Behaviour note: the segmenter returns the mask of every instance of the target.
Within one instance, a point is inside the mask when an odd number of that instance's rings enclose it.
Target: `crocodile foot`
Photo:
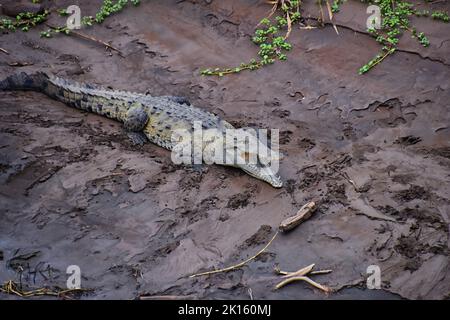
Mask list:
[[[131,141],[132,144],[135,145],[141,146],[145,144],[147,141],[148,140],[144,133],[140,132],[127,132],[127,135]]]

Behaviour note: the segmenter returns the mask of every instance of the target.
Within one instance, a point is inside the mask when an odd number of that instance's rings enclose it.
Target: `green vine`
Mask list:
[[[229,68],[209,68],[201,71],[201,75],[221,77],[225,75],[240,73],[245,70],[255,70],[279,61],[287,61],[287,53],[292,49],[292,45],[287,41],[294,25],[302,22],[301,8],[302,0],[272,0],[273,7],[268,17],[262,19],[258,25],[252,38],[252,42],[259,46],[258,56],[246,63],[242,63],[238,66]],[[450,18],[447,12],[441,10],[433,11],[416,9],[414,4],[401,0],[359,0],[365,3],[379,6],[381,13],[381,29],[369,28],[368,31],[382,47],[380,52],[373,58],[359,69],[359,74],[364,74],[383,61],[397,50],[397,46],[403,33],[407,32],[423,46],[427,48],[430,44],[429,40],[423,32],[419,32],[410,22],[410,16],[427,17],[446,23],[450,22]],[[33,13],[27,12],[21,13],[14,19],[0,19],[0,31],[8,31],[13,32],[19,29],[26,32],[32,28],[45,22],[50,14],[49,10],[42,13]],[[108,17],[121,11],[130,3],[137,6],[141,0],[104,0],[98,12],[93,16],[83,16],[80,23],[86,27],[104,22]],[[49,38],[58,33],[70,34],[70,30],[65,26],[59,26],[40,32],[41,37]],[[340,7],[346,0],[326,0],[330,16],[340,11]],[[63,17],[68,15],[65,9],[60,9],[56,12]],[[316,2],[320,7],[321,14],[323,13],[322,6],[324,1],[320,0]],[[30,0],[34,3],[38,3],[38,0]]]
[[[436,11],[432,13],[432,18],[436,20],[440,20],[447,23],[450,21],[450,17],[449,17],[448,13],[441,11]]]
[[[272,9],[272,13],[279,9],[280,13],[273,20],[270,16],[261,20],[258,26],[261,26],[256,29],[252,38],[253,43],[259,46],[258,59],[253,59],[246,63],[241,63],[238,67],[228,68],[218,68],[201,70],[201,74],[211,76],[211,75],[222,76],[240,72],[246,70],[255,70],[267,65],[272,64],[277,60],[283,61],[287,60],[286,52],[292,50],[292,45],[286,41],[292,29],[292,25],[299,22],[301,17],[300,10],[300,0],[281,0],[276,3]],[[287,30],[283,35],[282,30]]]
[[[370,28],[368,30],[382,46],[381,52],[366,64],[359,69],[359,74],[364,74],[383,61],[388,56],[392,54],[396,51],[399,40],[404,31],[409,32],[413,38],[417,39],[422,46],[427,47],[431,44],[423,32],[418,32],[416,28],[410,25],[410,17],[414,15],[419,16],[428,16],[429,12],[425,10],[420,11],[415,9],[413,4],[405,1],[385,0],[376,0],[374,1],[366,1],[371,4],[375,4],[380,7],[382,20],[381,25],[381,29]],[[432,14],[433,18],[436,13],[436,12]],[[441,17],[445,16],[444,12]]]
[[[263,27],[257,28],[252,40],[255,44],[259,46],[258,58],[250,60],[248,63],[241,63],[238,67],[228,68],[209,68],[201,71],[201,75],[212,76],[221,76],[238,73],[247,70],[255,70],[279,60],[283,61],[287,60],[287,51],[290,51],[292,47],[286,40],[291,32],[292,26],[302,20],[301,11],[301,1],[290,0],[275,0],[273,9],[269,17],[262,19],[258,25]],[[417,10],[412,3],[400,0],[359,0],[362,2],[372,5],[376,5],[380,7],[381,15],[381,29],[370,28],[368,31],[382,46],[380,53],[359,69],[359,74],[364,74],[383,61],[397,50],[397,46],[402,35],[405,31],[410,33],[413,38],[417,39],[422,46],[428,47],[430,44],[429,40],[423,32],[419,32],[416,28],[412,26],[410,20],[411,16],[423,16],[444,22],[449,22],[450,19],[448,13],[443,11],[435,11],[431,13],[426,10]],[[331,4],[327,1],[327,5],[332,13],[336,13],[340,11],[340,6],[347,0],[333,0]],[[322,8],[324,1],[318,0],[317,3],[322,14],[324,10]],[[280,35],[281,30],[288,30],[284,36]],[[280,14],[273,19],[270,19],[275,12]]]
[[[0,19],[0,30],[5,31],[10,31],[15,32],[18,28],[25,32],[29,31],[32,28],[42,23],[47,20],[48,15],[51,14],[47,11],[40,14],[36,13],[26,12],[21,13],[16,16],[16,19]]]
[[[336,13],[340,11],[340,7],[342,3],[346,1],[347,0],[333,0],[333,2],[331,6],[331,9],[333,13]]]
[[[118,0],[115,2],[112,0],[104,0],[102,5],[98,12],[95,15],[95,17],[91,16],[83,16],[81,19],[81,25],[87,27],[91,26],[95,23],[100,24],[104,22],[108,17],[121,11],[122,11],[129,2],[136,6],[140,4],[140,0],[130,0],[132,1],[124,0]],[[55,28],[49,29],[46,31],[41,32],[41,37],[45,37],[50,38],[55,33],[62,33],[69,34],[71,30],[66,27],[68,26],[61,26]],[[57,12],[62,16],[67,16],[68,14],[65,9],[61,9]]]
[[[36,26],[45,22],[50,14],[46,9],[42,14],[26,12],[20,14],[15,19],[0,19],[0,30],[13,32],[19,29],[25,32]],[[81,26],[91,26],[95,23],[100,24],[108,17],[123,10],[129,2],[136,6],[140,4],[140,0],[119,0],[115,1],[111,0],[104,0],[101,7],[94,17],[90,16],[85,16],[81,18]],[[65,26],[59,26],[40,32],[41,37],[49,38],[58,33],[66,34],[70,34],[70,29]],[[69,16],[65,9],[58,9],[57,12],[60,16]],[[32,3],[39,3],[39,0],[31,0]]]

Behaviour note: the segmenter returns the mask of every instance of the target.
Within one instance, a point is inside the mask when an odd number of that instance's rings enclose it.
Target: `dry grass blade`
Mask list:
[[[267,1],[268,4],[272,5],[272,8],[269,13],[267,17],[266,17],[267,19],[271,18],[276,11],[280,2],[279,0],[275,0],[273,1]],[[259,22],[256,26],[256,27],[260,26],[261,22]]]
[[[324,15],[322,5],[322,0],[319,0],[318,3],[319,4],[320,18],[318,19],[321,26],[323,27],[324,25]]]
[[[234,270],[243,266],[256,258],[266,250],[274,240],[278,234],[278,230],[270,241],[259,251],[253,256],[244,261],[240,263],[226,268],[204,272],[196,274],[189,276],[191,278],[199,276],[208,275],[223,272],[227,272],[233,270]]]
[[[332,270],[330,269],[326,269],[324,270],[311,271],[310,274],[310,275],[314,275],[327,274],[332,272]]]
[[[0,51],[8,55],[9,55],[9,52],[6,50],[2,48],[0,48]]]
[[[328,0],[326,0],[326,4],[330,20],[330,21],[333,20],[333,13],[331,9],[331,6]]]
[[[298,270],[299,271],[291,272],[284,271],[280,270],[278,267],[275,267],[274,271],[278,274],[283,275],[283,278],[287,277],[296,276],[303,276],[309,274],[312,270],[314,268],[315,264],[311,264],[311,265],[305,267]]]
[[[313,271],[311,270],[314,268],[315,264],[312,264],[299,270],[295,272],[289,272],[280,270],[277,266],[274,270],[277,274],[282,275],[283,275],[283,278],[291,276],[296,276],[313,275],[318,275],[331,273],[332,271],[333,270],[329,269]]]
[[[286,34],[284,38],[285,39],[287,39],[289,36],[292,30],[292,20],[291,20],[289,12],[286,14],[287,24],[288,29]]]
[[[330,3],[329,4],[329,0],[326,0],[326,3],[329,16],[331,22],[336,33],[339,35],[338,29],[337,28],[334,22],[333,21],[333,14]]]

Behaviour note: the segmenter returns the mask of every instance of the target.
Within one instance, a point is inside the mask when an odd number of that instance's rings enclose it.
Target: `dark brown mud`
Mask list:
[[[259,19],[266,14],[269,6],[258,0],[210,1],[144,1],[139,8],[131,8],[84,32],[111,43],[122,51],[125,57],[73,36],[41,39],[36,31],[0,35],[0,46],[11,54],[0,53],[0,69],[2,77],[16,72],[42,70],[73,79],[157,95],[187,96],[194,105],[216,113],[236,125],[281,129],[281,173],[286,185],[279,191],[235,169],[210,165],[199,169],[172,165],[169,152],[151,144],[138,148],[130,144],[118,123],[73,109],[35,93],[14,92],[0,93],[0,281],[19,280],[30,286],[65,285],[67,265],[80,265],[83,287],[96,289],[84,299],[133,298],[143,294],[194,296],[200,298],[249,298],[250,287],[254,298],[296,299],[365,298],[444,298],[449,296],[450,148],[450,50],[449,25],[417,19],[417,24],[430,37],[431,48],[423,49],[405,37],[400,51],[365,76],[356,75],[358,68],[376,54],[379,45],[364,33],[365,8],[355,0],[346,3],[337,17],[339,37],[330,25],[320,29],[292,31],[293,48],[288,61],[254,72],[217,79],[198,76],[203,67],[236,65],[253,57],[257,49],[248,39]],[[186,276],[209,269],[225,267],[250,257],[269,241],[280,222],[313,198],[319,207],[311,219],[287,235],[280,234],[265,254],[241,269],[229,273],[191,279]],[[333,273],[316,278],[337,291],[328,296],[299,282],[277,291],[272,290],[277,279],[272,270],[276,263],[286,270],[294,270],[312,263]],[[364,290],[367,266],[380,265],[383,291]],[[94,14],[101,1],[78,1],[84,14]],[[12,67],[13,62],[27,62],[30,66]],[[311,7],[311,15],[317,15],[317,9]],[[58,1],[63,7],[71,1]]]

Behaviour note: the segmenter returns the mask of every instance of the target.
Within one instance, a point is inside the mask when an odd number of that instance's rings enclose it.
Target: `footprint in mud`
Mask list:
[[[318,172],[316,168],[310,168],[305,170],[304,170],[300,179],[300,181],[297,185],[297,186],[300,190],[304,190],[310,187],[315,185],[319,182],[321,178],[321,174]]]
[[[345,184],[339,184],[336,182],[327,182],[326,187],[327,185],[327,192],[325,197],[323,201],[325,203],[340,203],[344,205],[348,204],[345,188]]]
[[[343,129],[343,135],[346,139],[354,141],[358,140],[356,139],[358,138],[354,128],[348,123],[346,123],[344,128]]]
[[[279,99],[277,98],[275,98],[271,101],[265,101],[264,104],[265,107],[280,107],[281,105],[281,103]]]
[[[251,196],[251,193],[249,192],[243,192],[245,193],[240,193],[232,196],[229,200],[226,206],[228,208],[230,208],[234,210],[245,207],[249,204],[249,200]]]
[[[288,179],[286,182],[284,187],[287,193],[293,195],[294,191],[296,190],[297,186],[296,180],[292,179]]]
[[[226,19],[219,17],[216,14],[210,13],[203,18],[203,25],[208,26],[214,29],[221,35],[225,37],[232,38],[237,38],[239,35],[239,23]]]
[[[349,119],[353,126],[353,128],[365,135],[369,134],[378,128],[398,127],[398,126],[407,124],[412,122],[418,115],[414,112],[410,110],[416,107],[410,104],[406,105],[401,102],[397,97],[393,99],[390,99],[383,102],[377,101],[370,103],[367,107],[360,109],[354,109],[350,111]]]
[[[450,159],[450,147],[441,147],[443,148],[438,148],[430,150],[430,153],[437,156],[443,157],[449,159]]]
[[[189,171],[182,177],[180,182],[180,186],[183,191],[194,189],[198,189],[200,188],[200,184],[203,178],[203,172],[195,171]]]
[[[81,75],[85,73],[90,71],[90,67],[83,67],[80,60],[78,56],[71,54],[62,54],[57,57],[57,59],[61,62],[57,64],[64,65],[66,68],[65,72],[68,77],[72,77],[77,75]]]
[[[400,137],[394,141],[394,144],[399,144],[404,146],[408,146],[413,145],[418,143],[423,140],[419,137],[418,137],[410,135],[408,136]]]
[[[173,251],[180,245],[180,241],[175,241],[171,243],[170,243],[159,248],[154,252],[154,256],[161,257],[165,257],[171,253]]]
[[[291,92],[287,95],[290,95],[288,96],[292,98],[297,102],[301,102],[304,98],[305,97],[303,93],[299,91],[294,91],[296,92]]]
[[[212,196],[202,200],[198,205],[186,206],[181,207],[176,209],[176,212],[185,218],[189,218],[189,224],[191,224],[201,220],[207,218],[210,210],[217,209],[217,203],[220,199],[214,196]]]
[[[170,219],[162,221],[159,229],[156,234],[151,237],[147,247],[150,251],[145,253],[145,256],[139,261],[140,263],[157,261],[158,259],[166,257],[180,245],[182,239],[184,239],[189,232],[187,231],[180,234],[175,235],[176,231],[177,223],[175,220]],[[166,214],[170,214],[171,212],[167,210]]]
[[[285,118],[290,116],[291,112],[287,110],[277,109],[276,109],[272,111],[272,115],[273,114],[278,117],[281,118]]]
[[[431,254],[436,255],[436,254],[448,256],[449,252],[447,245],[443,242],[438,242],[430,244],[428,243],[423,243],[419,238],[413,231],[410,235],[403,235],[399,238],[397,243],[394,247],[395,251],[407,258],[407,262],[404,267],[405,270],[414,271],[418,270],[424,261],[424,256]]]
[[[404,267],[405,270],[414,271],[420,268],[423,262],[420,256],[420,252],[424,250],[423,245],[424,244],[418,243],[417,239],[413,236],[401,236],[398,241],[394,248],[400,254],[408,259]]]
[[[354,143],[353,146],[353,150],[352,154],[354,162],[359,164],[368,161],[366,154],[376,153],[379,149],[379,147],[373,145],[367,144]]]
[[[422,187],[421,186],[413,185],[408,189],[396,192],[393,198],[395,200],[401,204],[412,201],[412,200],[417,199],[426,200],[430,198],[430,192],[429,192]]]
[[[291,136],[293,133],[292,131],[288,130],[282,130],[284,131],[280,131],[279,136],[279,143],[283,145],[286,144],[288,144],[291,140]]]
[[[37,42],[31,40],[27,40],[22,42],[22,45],[29,48],[33,50],[38,50],[48,54],[55,54],[55,51],[50,48],[50,47],[40,44]]]
[[[244,250],[248,248],[261,245],[267,243],[268,240],[272,232],[272,227],[268,225],[262,225],[255,234],[254,234],[243,242],[239,247],[240,250]]]
[[[400,174],[392,176],[391,177],[391,178],[393,182],[402,184],[406,185],[411,183],[415,181],[417,176],[413,174]]]
[[[293,99],[297,102],[301,102],[305,97],[305,96],[300,90],[292,88],[292,82],[288,81],[285,85],[285,91],[288,96]]]
[[[298,146],[306,151],[308,151],[312,149],[316,146],[316,143],[312,140],[308,138],[304,138],[299,141]]]
[[[398,210],[391,206],[388,205],[384,206],[378,206],[377,209],[384,214],[394,218],[400,222],[405,222],[409,219],[413,219],[420,223],[434,224],[438,229],[447,227],[445,223],[437,212],[428,210],[427,209],[411,208],[407,207],[401,210]]]
[[[419,152],[425,156],[426,158],[430,157],[430,156],[436,160],[439,165],[445,168],[446,167],[450,167],[450,147],[439,147],[435,148],[431,147],[419,147],[414,149],[414,151]]]
[[[0,173],[2,174],[7,172],[11,167],[9,164],[5,163],[0,163]]]
[[[377,209],[388,216],[395,218],[399,222],[410,226],[407,234],[402,233],[395,235],[393,228],[386,224],[381,228],[377,230],[380,234],[389,232],[390,236],[387,237],[385,242],[377,250],[378,254],[382,249],[392,253],[384,260],[387,260],[396,253],[403,257],[404,263],[401,267],[405,270],[414,271],[418,270],[424,262],[428,259],[430,255],[441,255],[448,256],[449,252],[447,244],[448,240],[448,226],[439,213],[435,209],[420,208],[417,206],[413,208],[408,207],[400,210],[388,205],[384,206],[378,206]]]

